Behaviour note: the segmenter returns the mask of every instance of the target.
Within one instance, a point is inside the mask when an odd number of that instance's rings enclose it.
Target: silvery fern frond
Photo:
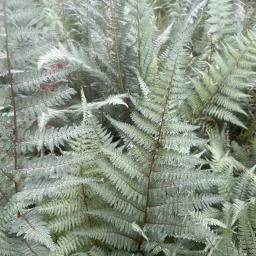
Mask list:
[[[244,127],[244,125],[239,118],[240,115],[246,115],[245,107],[249,98],[248,91],[252,88],[252,84],[255,74],[253,69],[254,65],[255,51],[255,33],[250,31],[246,37],[242,36],[236,38],[236,45],[233,46],[227,45],[224,49],[223,53],[216,56],[215,64],[209,64],[209,70],[200,73],[200,79],[193,81],[194,87],[194,92],[187,98],[185,102],[180,108],[180,112],[188,119],[194,121],[203,121],[208,118],[214,118],[222,120]]]

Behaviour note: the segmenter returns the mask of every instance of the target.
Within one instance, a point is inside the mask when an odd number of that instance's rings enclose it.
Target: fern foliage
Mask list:
[[[209,188],[215,184],[222,183],[222,180],[215,177],[210,173],[200,171],[198,167],[204,163],[199,157],[191,153],[191,148],[201,145],[204,141],[193,134],[196,127],[179,120],[171,108],[172,102],[169,98],[169,87],[162,91],[154,88],[157,93],[152,93],[150,100],[139,100],[134,102],[137,111],[132,114],[133,125],[120,122],[108,117],[111,123],[122,135],[125,145],[117,148],[115,142],[112,147],[107,135],[98,150],[101,156],[97,163],[100,173],[105,179],[104,184],[92,183],[89,186],[92,192],[100,198],[109,207],[88,210],[88,214],[100,222],[94,226],[83,228],[74,233],[86,239],[93,239],[112,247],[114,251],[129,255],[143,253],[153,255],[162,251],[172,252],[173,247],[164,244],[173,237],[182,244],[183,238],[194,241],[204,241],[206,235],[209,239],[215,236],[208,229],[194,223],[187,213],[221,202],[222,198],[211,193]],[[160,111],[160,116],[155,113],[156,108]],[[189,177],[189,183],[183,181]],[[200,196],[196,191],[201,191]],[[102,130],[100,134],[105,134]],[[157,246],[158,250],[153,249]]]
[[[208,6],[208,11],[209,17],[207,20],[207,26],[208,32],[212,35],[214,43],[218,44],[223,41],[231,41],[233,37],[243,31],[244,20],[246,18],[243,1],[224,0],[226,1],[209,1]]]
[[[0,3],[0,226],[0,256],[185,256],[190,255],[205,256],[256,255],[255,146],[255,63],[256,58],[255,13],[255,3],[251,0],[61,0],[56,1],[34,0],[5,0]]]
[[[253,32],[249,32],[247,37],[240,37],[236,39],[236,46],[225,46],[222,55],[218,54],[215,59],[216,63],[212,65],[209,65],[209,70],[200,73],[200,79],[193,81],[195,91],[189,96],[181,107],[181,112],[189,119],[194,121],[198,119],[216,118],[225,121],[230,122],[239,126],[244,126],[237,116],[238,115],[246,115],[245,108],[249,98],[248,90],[252,87],[252,80],[254,76],[254,70],[253,72],[255,53],[255,36]]]
[[[0,246],[5,251],[0,255],[38,255],[47,254],[47,251],[55,251],[55,246],[45,221],[36,208],[31,206],[32,202],[20,200],[17,194],[26,186],[27,178],[22,170],[25,166],[28,158],[34,157],[29,151],[32,145],[28,142],[24,142],[30,133],[29,140],[38,145],[42,145],[42,147],[36,147],[38,152],[43,152],[47,146],[41,144],[40,139],[47,140],[41,131],[39,136],[37,125],[38,118],[51,107],[63,106],[76,93],[74,89],[70,88],[65,80],[70,71],[66,71],[58,74],[53,69],[42,72],[37,72],[37,61],[42,52],[52,45],[55,39],[45,32],[41,30],[42,26],[46,29],[45,19],[43,6],[33,1],[3,1],[3,24],[1,32],[1,48],[3,55],[1,59],[1,93],[1,117],[1,172],[0,176],[1,184],[1,216],[0,227],[2,236]],[[55,147],[58,143],[53,142],[50,148]],[[59,132],[58,136],[63,137]],[[60,138],[61,142],[64,140]]]

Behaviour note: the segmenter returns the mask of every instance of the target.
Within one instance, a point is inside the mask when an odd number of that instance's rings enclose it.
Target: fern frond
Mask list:
[[[233,36],[237,35],[243,31],[243,26],[245,15],[244,5],[241,1],[237,0],[229,0],[219,1],[209,0],[208,11],[209,17],[206,24],[208,32],[212,34],[214,43],[217,43],[225,41],[230,43]]]
[[[39,151],[45,147],[49,149],[52,153],[54,149],[54,148],[59,146],[64,145],[65,141],[69,141],[69,140],[77,138],[89,132],[89,130],[81,126],[70,126],[72,127],[65,126],[67,127],[55,128],[49,128],[42,131],[38,131],[34,134],[29,133],[25,134],[24,139],[25,140],[20,143],[20,146],[21,150],[25,152],[31,150],[35,148]]]
[[[55,246],[50,236],[50,233],[46,225],[39,217],[36,210],[31,210],[26,213],[22,213],[21,217],[16,219],[14,223],[10,224],[12,225],[10,231],[12,233],[17,234],[17,236],[23,236],[26,240],[30,241],[31,240],[35,242],[39,242],[40,244],[44,245],[51,250],[54,251]]]
[[[236,47],[226,46],[223,56],[219,55],[217,56],[215,65],[210,65],[209,74],[206,71],[201,74],[201,79],[197,81],[193,81],[195,87],[195,91],[188,98],[180,108],[181,113],[188,119],[191,120],[196,121],[210,117],[230,122],[239,126],[244,127],[244,125],[238,117],[239,114],[246,115],[244,108],[247,100],[249,99],[248,91],[251,87],[251,80],[254,73],[252,70],[255,51],[255,34],[250,31],[247,37],[240,37],[236,39]]]
[[[25,96],[21,96],[20,101],[17,102],[17,110],[19,115],[25,117],[26,119],[26,116],[32,117],[35,115],[39,115],[44,112],[47,112],[47,108],[50,107],[61,106],[65,104],[65,101],[70,100],[75,93],[76,95],[76,91],[74,89],[67,86],[58,86],[54,85],[58,88],[51,92],[44,92],[37,95],[34,95],[30,97]]]
[[[72,188],[79,185],[87,184],[95,182],[95,180],[89,179],[73,176],[66,176],[61,179],[42,180],[36,181],[32,184],[27,185],[23,190],[23,191],[18,193],[17,195],[17,199],[21,202],[32,202],[41,201],[44,197],[48,197],[50,198],[58,196],[62,194],[64,194],[69,191],[68,188]]]

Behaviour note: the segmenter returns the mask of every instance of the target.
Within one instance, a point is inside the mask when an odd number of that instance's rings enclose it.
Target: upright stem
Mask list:
[[[125,86],[123,80],[123,75],[121,63],[120,56],[120,52],[118,47],[117,26],[117,20],[116,16],[114,12],[114,8],[115,4],[114,4],[113,0],[111,0],[110,3],[110,7],[112,23],[111,26],[113,31],[114,41],[114,48],[115,56],[118,72],[118,81],[120,89],[119,89],[120,91],[118,92],[122,93],[125,92]]]
[[[15,95],[13,78],[11,70],[10,54],[9,47],[9,40],[7,22],[7,21],[6,0],[4,3],[4,19],[5,39],[5,48],[6,52],[7,72],[6,82],[10,85],[11,89],[11,102],[13,110],[13,128],[12,126],[13,132],[13,140],[14,149],[13,154],[14,166],[14,170],[18,170],[18,156],[17,147],[19,139],[18,133],[17,116],[16,99],[16,95]]]
[[[90,48],[92,46],[94,49],[94,44],[91,43],[91,39],[90,26],[89,22],[90,18],[90,12],[87,4],[86,9],[86,29],[86,47]],[[88,88],[87,92],[88,94],[87,96],[89,100],[90,100],[94,99],[93,94],[92,86],[91,85],[87,76],[85,78],[85,83],[87,88]],[[89,59],[91,58],[90,54],[91,53],[87,52],[87,55]],[[98,65],[98,58],[96,55],[95,60]]]
[[[207,67],[207,72],[209,75],[210,69],[210,64],[212,64],[212,60],[215,49],[215,46],[213,42],[213,35],[212,33],[208,33],[208,37],[210,41],[210,54],[209,54],[207,62],[208,62]]]
[[[138,34],[137,36],[138,42],[138,58],[139,70],[141,73],[141,35],[140,24],[141,26],[140,21],[140,15],[139,0],[137,0],[136,9],[137,7],[137,17],[136,15],[137,22],[138,32],[137,30]]]
[[[16,101],[14,89],[13,77],[11,71],[10,53],[9,48],[9,40],[7,22],[7,20],[6,1],[5,0],[3,6],[4,16],[4,20],[5,40],[6,60],[7,62],[7,75],[6,80],[8,85],[9,84],[11,88],[11,102],[13,110],[13,120],[12,124],[13,136],[12,140],[14,149],[13,148],[13,152],[14,170],[18,170],[18,158],[17,145],[19,140],[18,133],[17,116]],[[18,182],[14,179],[12,179],[12,180],[14,184],[16,194],[19,191]],[[20,217],[20,212],[17,212],[17,217]]]
[[[165,117],[168,111],[168,104],[171,94],[171,87],[173,82],[174,76],[174,71],[173,73],[169,83],[167,90],[167,93],[165,97],[164,104],[164,108],[162,113],[161,114],[161,119],[160,121],[156,139],[153,147],[152,156],[149,167],[148,182],[147,186],[146,199],[146,203],[144,209],[144,225],[148,223],[148,214],[149,202],[150,192],[152,180],[152,174],[154,171],[157,158],[158,151],[161,146],[161,142],[163,131],[164,124],[165,120]],[[174,67],[174,70],[175,70],[178,57],[178,55],[177,55]]]
[[[19,140],[18,130],[17,117],[16,99],[16,95],[14,89],[14,82],[11,70],[11,66],[9,44],[9,39],[8,30],[7,19],[6,0],[5,0],[3,4],[4,19],[5,41],[6,60],[7,64],[7,72],[6,81],[9,86],[10,84],[11,92],[11,103],[13,110],[13,118],[12,122],[13,136],[12,140],[14,148],[13,155],[14,166],[14,170],[18,171],[18,153],[17,148]],[[15,192],[17,193],[19,189],[18,184],[14,177],[13,177],[1,169],[1,170],[9,180],[11,180],[14,184],[15,188]],[[29,244],[24,238],[24,242],[29,249],[34,255],[39,256]],[[16,217],[25,219],[29,225],[30,225],[29,221],[24,217],[26,216],[21,216],[21,214],[18,210],[17,215],[18,216]],[[1,189],[0,191],[2,193],[4,197],[5,195]],[[9,200],[6,196],[5,198],[6,198],[8,202]]]
[[[159,150],[161,147],[161,141],[163,133],[163,130],[165,122],[165,118],[168,112],[168,107],[171,94],[171,91],[174,79],[176,67],[178,62],[179,52],[178,52],[175,59],[173,70],[170,80],[168,83],[166,94],[164,101],[163,110],[160,117],[160,121],[159,126],[156,137],[152,152],[152,156],[149,165],[149,169],[147,186],[146,191],[146,202],[144,207],[144,211],[143,226],[144,226],[148,223],[149,223],[148,215],[150,195],[150,191],[152,188],[152,175],[155,170],[157,158],[158,158],[158,154]],[[143,240],[142,236],[139,243],[139,247],[140,249]]]
[[[88,195],[87,197],[85,186],[83,185],[81,185],[81,189],[83,201],[86,211],[90,210],[89,209],[88,205],[87,200],[89,200]],[[90,214],[87,214],[88,221],[88,225],[91,226],[92,222],[91,224],[91,218]],[[81,169],[80,172],[80,176],[83,177],[83,173]]]

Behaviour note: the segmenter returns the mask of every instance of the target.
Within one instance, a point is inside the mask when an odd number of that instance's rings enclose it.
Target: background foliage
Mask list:
[[[256,31],[256,1],[243,0],[8,0],[0,2],[0,248],[0,256],[67,256],[130,256],[181,256],[190,255],[225,256],[256,255],[256,180],[255,171],[256,149],[255,127]]]

